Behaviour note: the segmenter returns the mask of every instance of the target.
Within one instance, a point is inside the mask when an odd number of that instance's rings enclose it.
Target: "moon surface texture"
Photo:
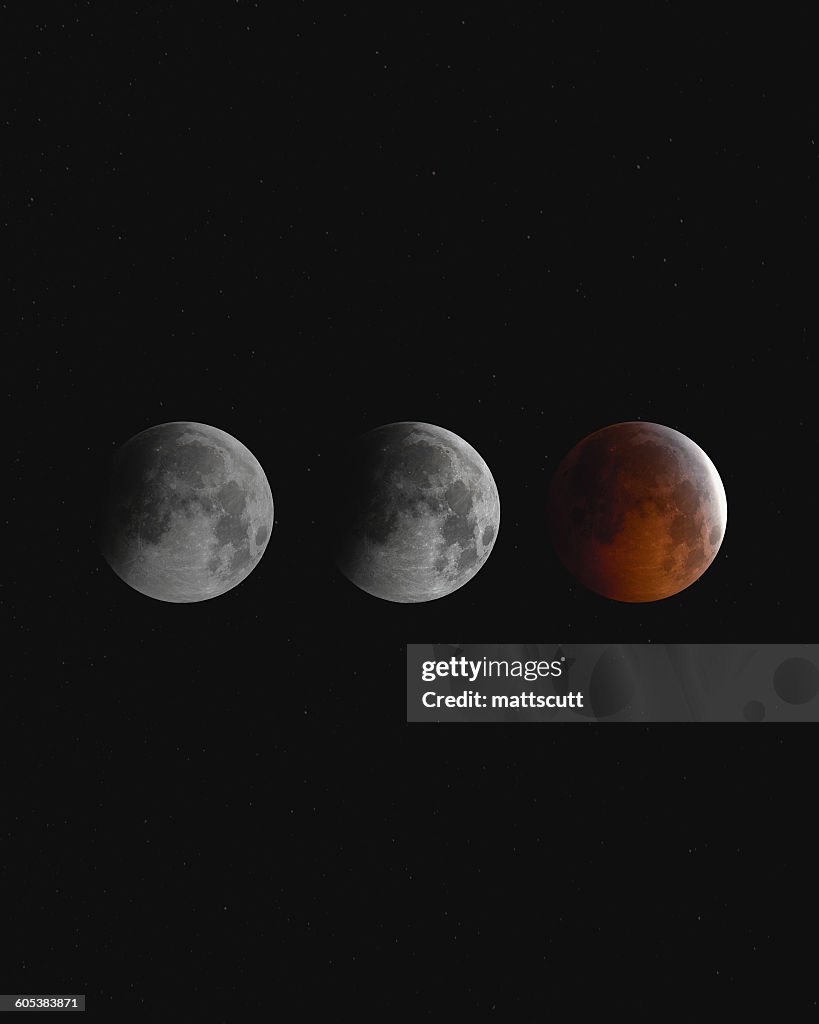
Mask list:
[[[273,497],[262,466],[243,444],[223,430],[197,422],[173,422],[152,427],[131,438],[115,454],[101,509],[100,546],[105,559],[118,576],[138,592],[159,600],[178,603],[198,602],[221,595],[245,579],[259,561],[265,549],[273,526]]]
[[[721,478],[707,454],[687,436],[667,426],[639,421],[615,424],[594,432],[576,445],[563,460],[554,476],[549,497],[549,523],[554,546],[563,564],[581,583],[599,594],[623,602],[649,602],[672,596],[694,583],[711,564],[723,540],[727,518],[727,502]]]
[[[343,574],[365,592],[388,601],[407,603],[429,601],[450,594],[471,579],[486,561],[498,534],[500,515],[499,495],[490,470],[477,451],[457,435],[441,427],[420,422],[401,422],[381,426],[361,436],[349,452],[339,477],[347,500],[342,503],[336,532],[335,559]]]

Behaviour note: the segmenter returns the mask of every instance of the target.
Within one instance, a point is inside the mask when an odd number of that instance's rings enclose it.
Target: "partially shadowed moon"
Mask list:
[[[422,602],[446,596],[470,580],[484,564],[493,546],[499,529],[500,507],[497,489],[490,470],[475,449],[457,435],[441,427],[425,423],[399,422],[376,428],[358,439],[346,455],[334,493],[342,494],[335,530],[335,559],[343,574],[365,592],[386,600],[403,603]]]
[[[264,471],[251,452],[235,438],[220,429],[200,423],[172,422],[149,428],[129,440],[115,454],[102,503],[100,522],[100,546],[105,559],[121,579],[139,592],[159,600],[178,603],[197,602],[223,594],[246,578],[263,554],[273,526],[273,498]]]
[[[549,501],[549,523],[554,546],[565,567],[583,584],[597,593],[622,602],[649,602],[672,596],[694,583],[711,564],[721,544],[726,529],[727,507],[725,492],[717,470],[706,453],[682,433],[662,425],[637,421],[617,424],[598,430],[577,444],[560,464],[551,486]]]

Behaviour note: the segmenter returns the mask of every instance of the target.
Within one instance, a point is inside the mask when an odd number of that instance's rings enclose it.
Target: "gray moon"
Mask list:
[[[159,600],[177,603],[197,602],[219,596],[243,581],[258,563],[266,547],[273,527],[273,498],[265,473],[253,454],[235,437],[211,425],[180,421],[153,426],[131,438],[115,454],[100,505],[100,545],[102,554],[115,573],[136,591]]]
[[[344,495],[336,524],[335,553],[337,565],[345,576],[362,590],[381,599],[402,603],[425,602],[446,596],[470,581],[485,562],[495,542],[499,530],[500,506],[497,488],[489,468],[475,449],[459,436],[439,426],[417,422],[399,422],[378,427],[360,437],[349,452],[338,481]]]

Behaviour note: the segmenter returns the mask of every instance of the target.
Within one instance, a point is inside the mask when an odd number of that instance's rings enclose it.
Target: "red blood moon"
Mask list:
[[[649,602],[672,596],[694,583],[711,564],[724,538],[727,516],[727,501],[720,476],[707,454],[685,435],[664,425],[636,421],[616,424],[596,431],[578,443],[563,460],[554,476],[549,497],[549,517],[552,540],[563,564],[581,583],[599,594],[623,602]]]

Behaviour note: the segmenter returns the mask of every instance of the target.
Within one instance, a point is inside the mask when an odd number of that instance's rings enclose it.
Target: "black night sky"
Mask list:
[[[590,977],[632,1019],[694,1020],[700,990],[727,1007],[773,972],[774,947],[791,961],[791,1020],[815,1009],[816,983],[787,916],[808,865],[808,727],[626,727],[409,727],[404,720],[404,645],[443,637],[638,642],[803,642],[814,628],[817,433],[814,239],[817,145],[810,32],[796,18],[780,37],[761,22],[695,21],[682,4],[634,14],[548,7],[352,10],[221,2],[213,4],[64,5],[60,14],[27,12],[4,71],[5,337],[9,551],[2,605],[12,638],[5,693],[4,914],[9,940],[0,973],[2,992],[84,992],[103,1020],[232,1020],[263,1012],[316,1014],[320,1006],[367,1013],[458,1011],[524,1021],[580,997]],[[634,418],[667,424],[692,437],[712,458],[727,488],[728,534],[714,564],[690,590],[652,605],[617,604],[583,589],[562,568],[550,546],[544,509],[551,475],[570,447],[597,427]],[[277,521],[265,557],[240,587],[213,601],[181,606],[146,599],[122,583],[100,557],[93,534],[97,493],[111,452],[139,430],[174,419],[212,423],[242,440],[263,464],[274,494]],[[363,430],[400,419],[441,424],[468,440],[489,464],[501,495],[501,529],[490,559],[469,584],[443,600],[409,606],[376,600],[353,587],[332,565],[327,546],[338,496],[331,471],[341,446]],[[763,860],[761,834],[782,833],[781,849]]]

